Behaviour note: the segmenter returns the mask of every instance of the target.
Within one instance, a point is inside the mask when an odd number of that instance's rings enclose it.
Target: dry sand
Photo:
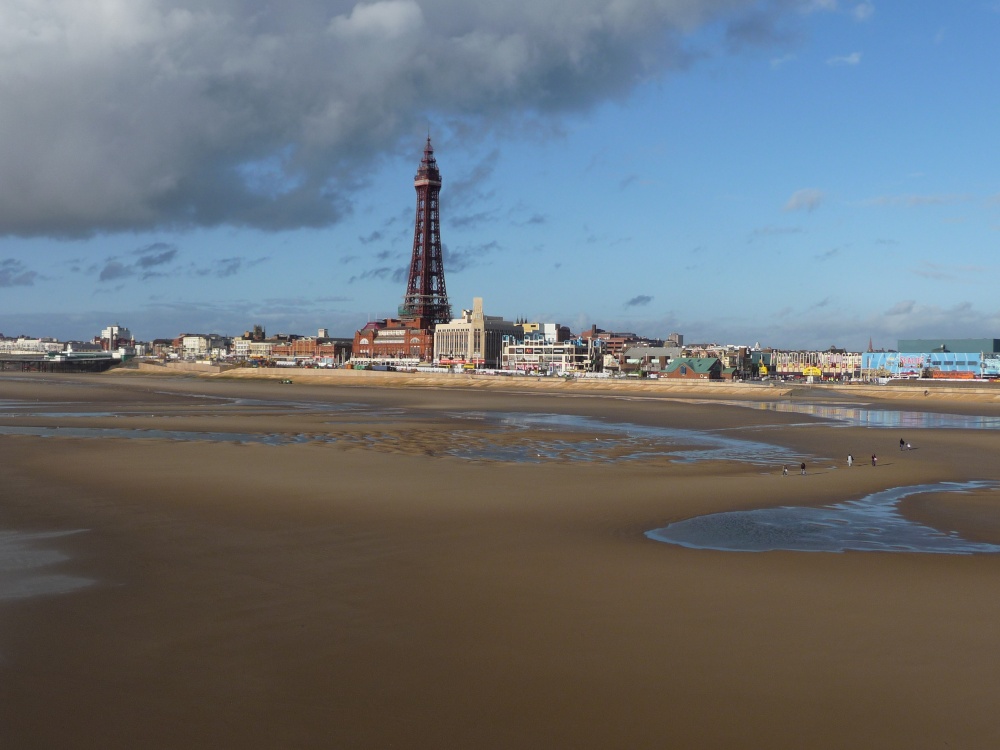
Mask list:
[[[294,373],[292,386],[242,377],[0,376],[0,398],[32,403],[29,409],[0,408],[0,425],[158,429],[308,436],[293,445],[0,435],[5,471],[0,502],[0,531],[86,531],[37,542],[69,556],[48,572],[94,580],[94,585],[63,594],[0,600],[0,748],[657,747],[700,748],[990,748],[1000,744],[996,715],[1000,556],[869,553],[728,553],[686,549],[648,540],[643,532],[698,514],[771,505],[832,503],[901,484],[1000,477],[1000,431],[907,430],[917,451],[898,451],[899,430],[827,426],[812,418],[711,403],[712,399],[768,398],[874,403],[899,391],[650,387],[440,380],[324,378]],[[809,453],[807,477],[740,462],[617,461],[519,463],[465,460],[445,455],[455,440],[510,447],[531,434],[473,418],[479,411],[567,412],[650,425],[717,429]],[[926,496],[904,503],[906,514],[973,538],[1000,543],[1000,503],[995,493]],[[910,392],[887,407],[998,414],[994,395]],[[347,411],[314,408],[352,403],[370,406]],[[213,399],[224,395],[258,400],[236,404]],[[103,411],[91,417],[35,415]],[[875,470],[864,461],[874,451],[882,459]],[[860,460],[850,471],[843,462],[849,451]]]

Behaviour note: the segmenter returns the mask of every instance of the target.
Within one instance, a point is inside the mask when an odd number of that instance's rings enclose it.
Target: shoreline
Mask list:
[[[940,402],[995,405],[1000,411],[1000,383],[951,383],[927,381],[895,381],[886,385],[818,383],[814,384],[770,381],[758,383],[715,381],[683,381],[664,379],[611,379],[565,378],[542,376],[511,376],[456,373],[409,373],[338,369],[286,368],[232,368],[221,372],[171,371],[165,367],[141,364],[138,370],[120,368],[109,371],[104,376],[157,375],[215,380],[274,382],[289,379],[295,384],[372,388],[419,388],[503,390],[518,392],[556,392],[570,394],[617,394],[640,395],[654,398],[679,395],[712,398],[743,398],[749,400],[771,400],[784,397],[805,397],[840,400],[861,398],[882,401],[907,401],[925,405]]]

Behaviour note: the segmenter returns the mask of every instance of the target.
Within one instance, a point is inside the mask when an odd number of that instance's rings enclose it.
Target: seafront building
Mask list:
[[[672,361],[682,356],[682,350],[680,346],[630,346],[622,353],[620,361],[620,369],[623,374],[655,377],[664,372]]]
[[[871,345],[864,357],[862,368],[862,377],[867,380],[881,380],[893,378],[923,378],[956,380],[979,379],[994,379],[1000,377],[1000,339],[985,338],[957,339],[900,339],[897,343],[897,351],[873,351]]]
[[[518,335],[521,329],[517,325],[498,316],[486,316],[483,312],[483,298],[475,297],[472,310],[462,310],[462,316],[447,323],[439,324],[434,328],[434,362],[441,366],[448,366],[497,368],[501,366],[504,342]]]
[[[402,367],[412,367],[422,363],[429,363],[433,358],[434,339],[433,334],[433,327],[424,326],[421,319],[400,319],[372,320],[355,334],[352,344],[352,352],[350,363],[354,366],[365,366],[382,365]]]
[[[271,356],[277,364],[329,367],[340,366],[350,358],[352,349],[352,340],[347,338],[329,337],[327,329],[322,329],[317,336],[290,336],[286,341],[275,343],[271,349]]]
[[[657,339],[641,336],[633,332],[617,332],[603,330],[592,324],[590,329],[583,331],[579,337],[585,341],[592,341],[599,346],[604,355],[619,359],[623,352],[630,346],[663,346],[664,342],[662,339]]]
[[[670,379],[697,380],[721,380],[724,376],[724,370],[722,361],[715,357],[682,357],[673,361],[663,370],[662,377]]]
[[[133,349],[137,346],[134,337],[129,329],[118,325],[112,325],[103,329],[98,339],[95,339],[95,343],[99,344],[104,351],[114,351],[123,348],[129,348]]]
[[[194,334],[186,333],[180,335],[180,356],[185,359],[198,360],[226,358],[229,351],[229,338],[214,334]]]
[[[506,342],[503,347],[502,368],[513,372],[565,375],[589,373],[599,369],[600,358],[595,355],[595,343],[579,339],[574,339],[561,342],[525,339],[520,341],[514,340]]]
[[[342,365],[350,356],[352,343],[351,339],[330,337],[328,329],[322,327],[315,336],[281,333],[268,337],[263,327],[257,324],[253,330],[233,339],[229,359],[239,362],[249,362],[257,364],[274,364],[284,366],[332,367]]]
[[[887,378],[921,378],[963,380],[1000,378],[1000,354],[989,352],[939,352],[868,352],[863,355],[862,377],[867,380],[879,380]]]
[[[810,351],[806,350],[786,351],[776,350],[772,352],[770,374],[779,377],[793,377],[800,376],[826,380],[850,381],[861,378],[863,369],[863,352],[851,352],[835,347],[831,347],[822,351]]]
[[[66,344],[49,338],[31,338],[23,337],[0,339],[0,354],[17,355],[29,355],[44,354],[48,352],[60,352],[64,350]]]

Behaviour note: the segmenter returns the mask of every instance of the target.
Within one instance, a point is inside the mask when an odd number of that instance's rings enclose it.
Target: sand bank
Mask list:
[[[74,377],[0,378],[1,424],[118,427],[315,436],[279,446],[231,441],[0,436],[8,474],[0,507],[0,528],[23,533],[86,530],[57,540],[67,557],[49,572],[93,579],[95,585],[64,595],[31,597],[0,604],[0,742],[5,747],[625,747],[989,747],[999,740],[993,703],[1000,679],[993,667],[1000,555],[728,553],[684,549],[648,540],[643,533],[701,513],[795,503],[821,505],[908,483],[1000,478],[1000,431],[942,430],[907,433],[919,450],[898,451],[899,430],[829,426],[808,416],[644,397],[648,392],[495,387],[367,387],[391,379],[322,381],[295,373],[293,385],[230,378]],[[564,414],[745,436],[809,455],[807,476],[781,477],[778,467],[739,461],[614,460],[518,462],[462,459],[447,454],[455,443],[519,445],[531,430],[497,429],[483,414],[519,411]],[[923,497],[907,508],[926,520],[1000,542],[996,497],[986,492],[961,498]],[[846,453],[880,455],[880,466],[844,467]]]

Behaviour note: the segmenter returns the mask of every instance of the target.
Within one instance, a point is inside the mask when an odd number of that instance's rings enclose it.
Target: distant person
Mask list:
[[[783,465],[782,470],[782,475],[787,477],[788,473],[788,469],[787,465]]]
[[[806,475],[806,466],[805,462],[802,462],[800,466],[801,471],[801,475]]]
[[[876,454],[872,454],[871,461],[873,467],[877,466],[877,458]]]
[[[899,442],[900,448],[901,451],[905,449],[906,444],[905,440],[901,438]]]
[[[848,454],[847,459],[847,463],[850,469],[851,466],[852,468],[853,462],[853,456],[850,454]]]

